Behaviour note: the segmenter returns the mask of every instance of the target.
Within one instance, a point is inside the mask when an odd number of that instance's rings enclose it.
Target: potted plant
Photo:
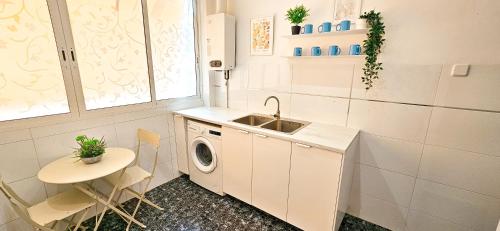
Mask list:
[[[89,138],[85,135],[80,135],[75,138],[79,146],[75,151],[75,157],[80,159],[86,164],[91,164],[96,163],[100,161],[105,151],[106,145],[105,141],[103,137],[100,140],[95,138]]]
[[[300,34],[301,28],[299,25],[300,23],[304,22],[305,18],[310,15],[309,14],[309,9],[304,8],[304,4],[299,6],[294,7],[296,8],[290,8],[287,12],[286,17],[289,22],[290,20],[290,23],[295,24],[291,27],[292,33],[292,35],[295,35]]]

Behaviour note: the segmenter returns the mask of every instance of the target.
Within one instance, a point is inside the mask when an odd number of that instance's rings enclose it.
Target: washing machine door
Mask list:
[[[217,163],[217,158],[214,147],[209,141],[209,140],[203,137],[198,137],[193,140],[191,147],[191,157],[192,161],[198,170],[205,173],[209,173],[213,171],[216,167]]]

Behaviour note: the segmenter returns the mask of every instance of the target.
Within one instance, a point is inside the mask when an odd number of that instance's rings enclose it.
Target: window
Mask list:
[[[62,72],[48,8],[46,0],[34,0],[26,1],[19,0],[0,3],[0,121],[17,119],[65,113],[69,113],[69,109]]]
[[[193,4],[192,0],[148,0],[148,13],[154,75],[156,98],[160,100],[163,99],[176,98],[196,95],[196,80],[196,65],[195,46],[194,17]]]
[[[195,0],[73,0],[69,1],[39,0],[0,0],[0,122],[18,119],[60,114],[78,115],[85,111],[137,104],[149,106],[154,105],[159,100],[192,96],[197,94],[197,76],[195,36]],[[147,6],[148,10],[143,10],[143,6]],[[146,17],[149,23],[143,23]],[[154,91],[156,97],[151,97]],[[147,50],[150,45],[151,53]]]
[[[85,103],[87,110],[141,103],[152,101],[151,100],[146,51],[141,0],[106,1],[98,0],[72,0],[67,3],[76,53],[78,57],[78,66]]]

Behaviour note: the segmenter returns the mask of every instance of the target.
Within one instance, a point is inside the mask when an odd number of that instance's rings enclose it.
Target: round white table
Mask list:
[[[107,197],[97,191],[84,182],[88,182],[105,177],[116,172],[121,171],[120,175],[120,179],[122,178],[128,165],[132,163],[135,158],[135,154],[132,150],[123,148],[106,148],[101,161],[93,164],[86,164],[74,157],[74,155],[69,155],[61,158],[43,167],[38,173],[38,177],[42,182],[54,184],[72,184],[75,188],[92,197],[105,206],[100,216],[96,221],[94,229],[96,231],[103,218],[106,208],[110,208],[120,215],[126,218],[142,227],[146,226],[135,219],[128,214],[118,209],[111,203],[119,184],[115,185],[111,193]]]
[[[38,173],[38,177],[42,182],[54,184],[69,184],[85,182],[101,178],[121,170],[123,169],[135,160],[135,153],[131,150],[123,148],[106,148],[101,161],[93,164],[86,164],[76,158],[72,155],[66,156],[55,161],[43,167]]]

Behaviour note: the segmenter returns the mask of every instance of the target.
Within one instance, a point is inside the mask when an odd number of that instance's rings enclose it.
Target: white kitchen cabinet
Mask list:
[[[291,146],[291,142],[278,139],[258,134],[253,134],[253,159],[252,194],[252,205],[265,211],[283,220],[286,220],[289,177],[290,164]]]
[[[175,137],[177,154],[177,158],[178,170],[186,174],[189,174],[188,165],[187,146],[186,133],[186,129],[184,117],[180,115],[174,115]]]
[[[290,176],[288,207],[287,222],[305,230],[315,230],[320,231],[333,229],[336,212],[338,194],[340,185],[340,179],[342,164],[342,154],[336,153],[297,143],[293,143],[292,148]]]
[[[222,127],[222,150],[223,158],[222,156],[223,170],[223,191],[228,194],[245,202],[251,205],[252,171],[252,134],[247,131],[225,127]]]

